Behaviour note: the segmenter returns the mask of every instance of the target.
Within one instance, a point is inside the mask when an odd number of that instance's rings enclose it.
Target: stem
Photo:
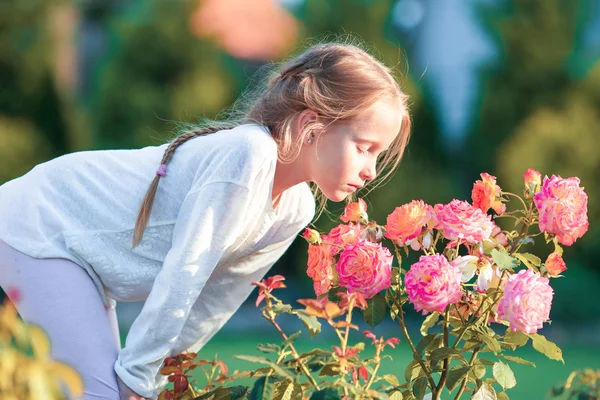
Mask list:
[[[502,195],[503,194],[509,195],[515,197],[520,200],[525,210],[526,209],[528,208],[526,204],[521,197],[517,195],[510,192],[506,192],[502,191]]]
[[[458,392],[454,400],[459,400],[464,391],[468,379],[465,377],[462,382]],[[472,366],[474,361],[475,360],[477,355],[481,348],[480,346],[475,348],[472,354],[472,356],[469,362],[469,366]]]
[[[309,380],[315,389],[320,390],[320,388],[318,384],[310,373],[307,369],[295,348],[291,342],[288,342],[288,346],[290,347],[294,359],[300,366],[302,370]],[[283,337],[284,341],[288,341],[288,338],[276,321],[274,316],[271,312],[271,305],[270,296],[267,296],[267,305],[269,313],[266,317],[280,334]]]
[[[449,365],[449,358],[445,358],[443,362],[443,367],[439,383],[438,382],[437,392],[434,399],[439,400],[442,392],[442,390],[446,383]],[[444,317],[444,322],[443,343],[444,347],[448,347],[448,324],[449,312],[447,308]]]
[[[398,309],[398,315],[401,328],[404,335],[413,353],[414,359],[418,362],[425,373],[428,381],[433,391],[436,387],[435,382],[434,382],[430,372],[419,355],[410,337],[404,322],[402,306],[397,302],[395,298],[393,300]]]
[[[530,207],[526,207],[526,209],[528,209],[526,217],[526,221],[523,222],[523,225],[517,237],[513,242],[510,249],[509,254],[510,255],[514,254],[514,252],[520,248],[522,244],[519,244],[518,248],[517,249],[517,245],[523,236],[527,234],[531,221],[532,216],[533,204],[530,204]]]
[[[373,372],[365,388],[365,391],[367,391],[373,382],[376,375],[380,366],[380,360],[381,362],[379,355],[382,349],[383,345],[382,343],[379,343],[376,349],[375,362],[376,364]]]

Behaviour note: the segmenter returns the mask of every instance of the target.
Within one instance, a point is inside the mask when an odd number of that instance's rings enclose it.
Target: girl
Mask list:
[[[388,69],[362,49],[345,43],[318,44],[280,66],[241,117],[185,133],[168,143],[135,150],[82,151],[39,164],[24,176],[0,185],[0,285],[8,292],[14,289],[21,294],[16,306],[25,321],[43,327],[53,344],[51,356],[74,367],[85,381],[85,399],[136,399],[156,397],[166,383],[158,373],[165,358],[186,351],[197,351],[218,331],[252,291],[251,281],[260,281],[303,228],[312,221],[316,209],[314,197],[321,192],[319,214],[324,209],[325,198],[338,203],[375,178],[377,166],[387,171],[377,180],[386,178],[397,166],[409,138],[410,124],[406,97]],[[132,325],[124,347],[120,349],[115,310],[116,301],[146,301],[141,312]]]

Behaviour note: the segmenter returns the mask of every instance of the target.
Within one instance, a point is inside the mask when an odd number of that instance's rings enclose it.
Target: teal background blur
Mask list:
[[[569,370],[586,366],[600,369],[600,267],[600,185],[600,0],[145,0],[31,0],[0,2],[0,184],[24,174],[36,164],[72,151],[138,147],[160,144],[173,134],[176,121],[192,122],[201,117],[214,117],[240,95],[257,68],[299,52],[308,44],[349,34],[360,40],[369,51],[394,70],[405,91],[410,95],[414,132],[401,166],[390,182],[367,195],[370,217],[381,223],[394,208],[416,198],[431,204],[448,202],[454,198],[469,200],[472,185],[482,171],[497,176],[501,188],[521,194],[523,173],[532,166],[547,175],[578,176],[589,197],[589,231],[563,254],[568,267],[564,278],[552,280],[555,294],[551,316],[553,321],[543,332],[565,349],[566,366],[540,359],[553,372],[522,372],[531,379],[519,380],[518,390],[537,394],[525,398],[543,398],[539,390],[567,377]],[[298,239],[271,272],[286,275],[289,289],[281,295],[291,301],[312,295],[311,283],[305,273],[306,243]],[[263,338],[269,327],[252,306],[255,294],[202,353],[218,351],[218,343],[242,329]],[[119,304],[119,315],[124,336],[140,305]],[[329,204],[332,215],[325,215],[314,225],[323,232],[334,226],[342,205]],[[533,251],[545,257],[549,248],[539,243]],[[394,332],[394,326],[381,326],[381,332]],[[421,319],[412,313],[416,325]]]

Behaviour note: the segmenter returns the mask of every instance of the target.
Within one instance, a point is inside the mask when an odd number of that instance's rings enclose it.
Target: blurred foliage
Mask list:
[[[83,395],[83,381],[76,371],[67,365],[53,360],[50,356],[50,343],[45,333],[38,327],[24,323],[18,316],[15,308],[11,301],[0,304],[0,398],[7,400],[16,400],[63,399],[64,389],[68,389],[72,395],[78,397]]]

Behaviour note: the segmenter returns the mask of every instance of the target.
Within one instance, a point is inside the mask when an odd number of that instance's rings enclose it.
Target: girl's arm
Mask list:
[[[249,200],[249,190],[244,185],[228,182],[212,182],[189,193],[184,200],[173,231],[172,246],[165,258],[162,269],[157,276],[150,293],[141,312],[132,325],[126,340],[125,346],[121,351],[115,364],[115,370],[121,380],[136,393],[145,397],[152,397],[159,370],[165,358],[174,354],[174,348],[192,308],[209,277],[226,251],[243,229],[244,217],[248,211]]]

